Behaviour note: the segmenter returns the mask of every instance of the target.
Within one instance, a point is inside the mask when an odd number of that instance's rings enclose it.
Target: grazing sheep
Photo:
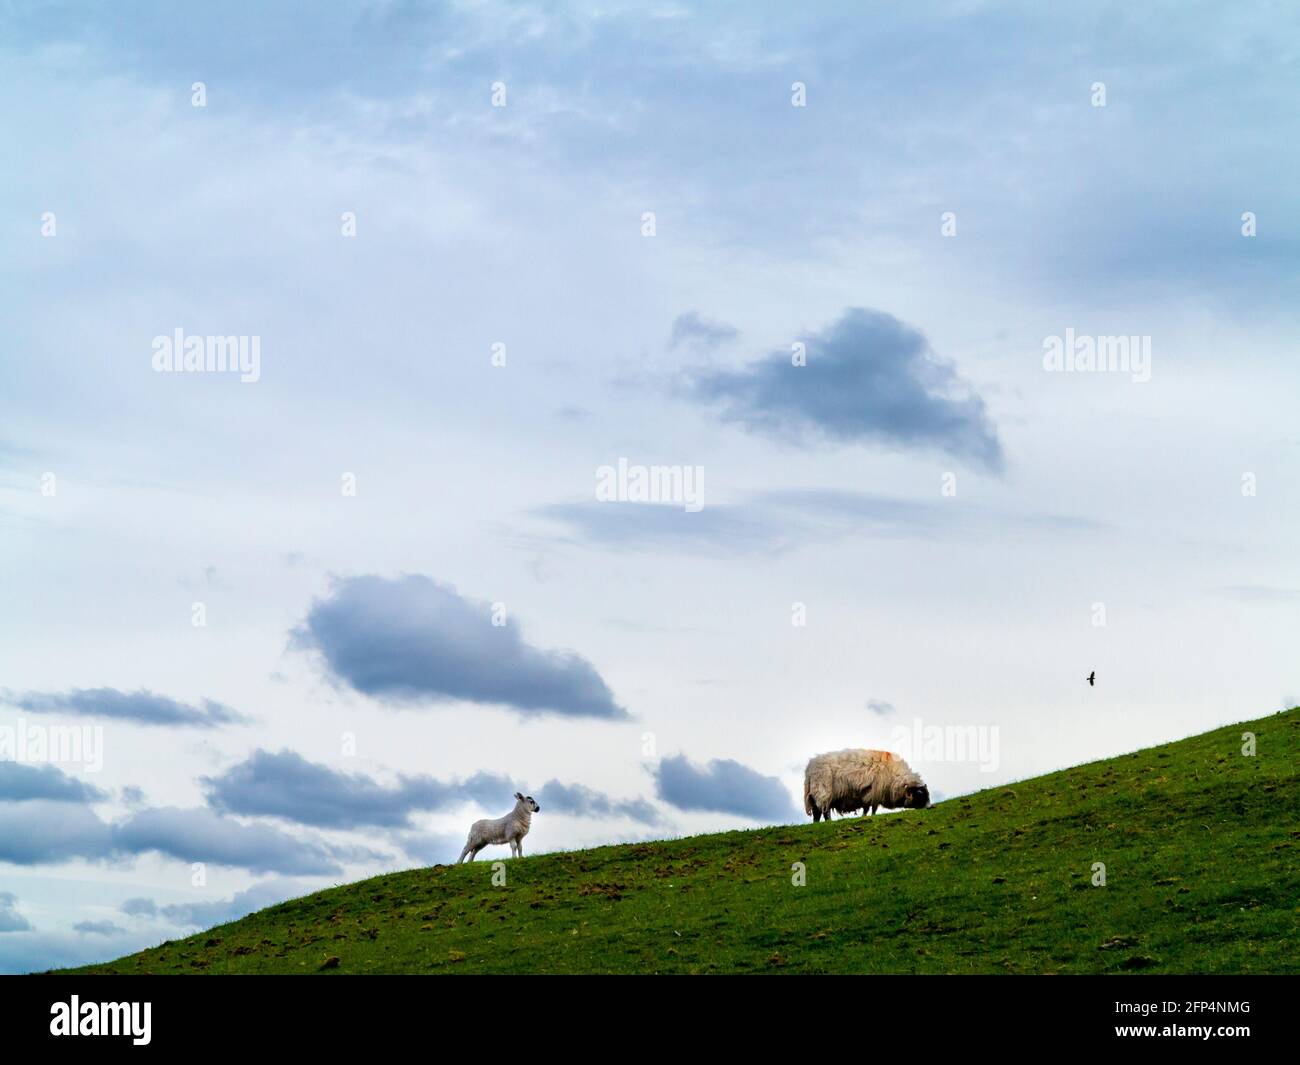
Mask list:
[[[488,845],[509,843],[512,856],[522,857],[522,838],[530,831],[532,813],[540,811],[540,807],[532,797],[515,792],[516,805],[510,813],[498,819],[486,819],[475,822],[471,827],[467,841],[456,864],[463,862],[468,854],[471,863],[479,851]]]
[[[805,810],[815,822],[823,818],[829,820],[832,809],[843,815],[867,809],[874,815],[879,807],[925,809],[930,803],[928,788],[902,758],[889,752],[864,749],[848,749],[812,757],[806,768],[804,791]]]

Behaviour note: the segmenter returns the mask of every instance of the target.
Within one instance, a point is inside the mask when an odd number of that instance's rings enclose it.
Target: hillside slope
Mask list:
[[[492,886],[493,853],[473,865],[429,868],[382,876],[283,903],[216,929],[76,973],[365,973],[800,972],[883,973],[1300,972],[1300,709],[1176,742],[945,802],[929,810],[546,855],[505,862],[507,887]],[[1241,755],[1243,731],[1257,734],[1257,756]],[[1092,886],[1094,862],[1105,862],[1106,886]],[[796,861],[806,867],[806,887],[791,884]]]

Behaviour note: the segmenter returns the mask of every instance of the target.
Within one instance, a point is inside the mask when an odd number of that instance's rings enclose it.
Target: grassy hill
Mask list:
[[[945,802],[929,810],[546,855],[506,862],[507,887],[492,886],[493,851],[473,865],[429,868],[382,876],[286,902],[221,927],[77,973],[640,973],[763,972],[908,973],[1297,972],[1300,964],[1300,709],[1183,740]],[[1244,731],[1257,734],[1257,756],[1241,755]],[[1106,887],[1092,886],[1094,862],[1105,862]],[[792,864],[805,863],[806,887],[792,885]]]

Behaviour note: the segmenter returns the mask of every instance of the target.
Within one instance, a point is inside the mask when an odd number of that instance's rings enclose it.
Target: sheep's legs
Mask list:
[[[822,812],[816,801],[810,799],[810,804],[812,808],[812,812],[813,822],[816,823],[820,821],[822,816]]]

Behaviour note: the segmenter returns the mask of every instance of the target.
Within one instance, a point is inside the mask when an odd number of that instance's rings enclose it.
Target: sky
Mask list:
[[[455,859],[474,819],[507,813],[518,790],[539,801],[525,853],[804,820],[801,772],[813,753],[862,746],[903,753],[938,800],[1261,716],[1300,702],[1297,429],[1300,13],[1276,3],[788,5],[388,3],[0,4],[0,714],[0,972],[19,972],[111,958],[324,886]],[[242,338],[244,364],[234,370],[185,355],[186,338]]]

